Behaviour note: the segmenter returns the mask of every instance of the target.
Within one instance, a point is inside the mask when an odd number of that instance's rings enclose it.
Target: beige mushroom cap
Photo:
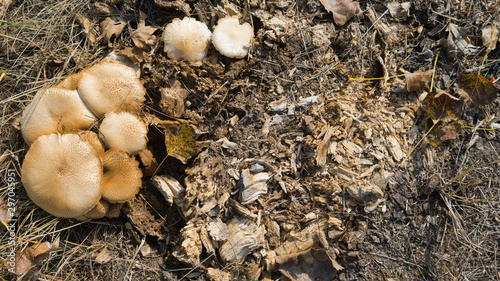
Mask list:
[[[100,159],[90,144],[81,140],[80,136],[73,134],[51,134],[41,136],[33,143],[25,157],[21,171],[22,182],[30,199],[37,205],[52,215],[65,218],[72,218],[79,217],[95,207],[101,198],[101,185],[103,174],[103,167]]]
[[[232,58],[242,58],[246,56],[250,47],[253,36],[253,30],[249,23],[240,24],[238,18],[234,17],[227,17],[219,20],[217,25],[214,30],[212,37],[212,42],[215,48],[224,56]]]
[[[164,50],[169,58],[178,60],[183,59],[192,62],[203,60],[206,56],[210,45],[211,32],[205,24],[192,18],[186,17],[181,20],[177,18],[167,25],[163,34],[164,46]]]
[[[77,88],[78,83],[81,77],[81,71],[80,73],[68,75],[67,77],[55,86],[55,87],[69,90],[76,90]]]
[[[88,129],[92,123],[97,120],[93,113],[88,109],[79,96],[77,90],[71,90],[58,87],[49,87],[51,88],[42,89],[37,92],[32,102],[27,106],[22,115],[21,126],[21,131],[25,141],[29,146],[38,136],[59,132],[61,133],[79,129]]]
[[[133,114],[132,113],[124,112],[117,113],[111,112],[106,115],[102,122],[99,130],[102,137],[107,148],[122,150],[127,152],[131,155],[135,155],[146,148],[147,142],[147,134],[148,130],[146,124]]]
[[[80,131],[76,133],[80,136],[81,140],[86,142],[92,146],[96,152],[96,154],[100,157],[102,157],[104,153],[104,146],[99,138],[97,134],[91,131]]]
[[[82,72],[77,89],[82,99],[94,114],[100,118],[109,112],[130,111],[139,111],[145,99],[145,95],[146,91],[140,80],[136,75],[136,71],[132,68],[118,61],[110,60],[104,60]]]
[[[129,156],[126,152],[118,150],[109,150],[104,153],[103,161],[104,171],[102,185],[102,198],[112,203],[122,203],[133,199],[142,186],[142,172],[139,167],[139,163],[133,158]]]

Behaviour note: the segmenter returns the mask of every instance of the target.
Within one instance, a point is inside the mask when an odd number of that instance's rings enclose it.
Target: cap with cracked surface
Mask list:
[[[246,56],[250,47],[253,36],[253,30],[249,23],[240,24],[238,18],[234,17],[227,17],[219,20],[217,25],[214,30],[212,37],[212,42],[215,48],[224,56],[232,58],[242,58]]]
[[[81,99],[76,90],[71,90],[58,87],[49,87],[51,88],[42,89],[37,92],[32,102],[27,106],[22,115],[21,126],[21,130],[24,140],[29,146],[38,136],[59,132],[61,133],[79,129],[87,129],[97,119],[91,111],[87,107]]]
[[[80,136],[81,140],[86,142],[90,144],[94,149],[99,157],[102,157],[104,153],[104,146],[101,142],[97,134],[91,131],[80,131],[76,133]]]
[[[193,18],[186,17],[181,20],[176,18],[166,26],[163,34],[164,50],[169,58],[178,60],[183,59],[191,62],[200,61],[206,57],[210,43],[211,32],[205,24],[196,20]]]
[[[82,72],[77,88],[81,98],[94,114],[100,118],[109,112],[132,111],[139,111],[145,99],[145,95],[146,91],[140,80],[136,75],[136,71],[132,68],[118,61],[112,60],[104,60]]]
[[[91,145],[84,141],[77,134],[67,134],[61,135],[56,133],[41,136],[33,142],[24,160],[21,171],[22,182],[30,199],[37,205],[52,215],[65,218],[77,218],[95,207],[101,196],[101,186],[103,175],[103,167],[100,159]]]
[[[148,130],[146,124],[133,114],[128,112],[123,112],[117,113],[111,112],[106,115],[101,124],[99,130],[107,148],[122,150],[128,152],[130,155],[134,155],[145,149],[147,144],[147,134]]]
[[[126,152],[118,150],[109,150],[104,153],[103,161],[104,171],[102,185],[102,198],[112,203],[122,203],[133,199],[142,186],[142,172],[139,168],[139,163],[133,158],[129,156]]]

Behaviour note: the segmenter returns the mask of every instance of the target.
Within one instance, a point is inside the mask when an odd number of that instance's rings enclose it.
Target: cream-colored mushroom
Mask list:
[[[142,173],[139,167],[139,163],[135,159],[130,157],[126,152],[118,150],[108,150],[104,155],[103,160],[104,172],[102,184],[102,198],[112,203],[122,203],[133,199],[142,186]]]
[[[147,134],[148,130],[146,125],[138,117],[131,113],[127,112],[116,113],[112,112],[106,115],[102,122],[99,130],[102,138],[107,148],[122,150],[127,152],[131,155],[135,155],[146,148],[147,140]]]
[[[68,82],[68,88],[52,87],[39,90],[36,94],[32,102],[27,106],[22,115],[21,126],[21,131],[25,141],[29,146],[39,136],[57,132],[62,133],[75,131],[79,129],[87,129],[97,119],[91,111],[87,107],[81,99],[76,90],[71,90]]]
[[[253,30],[249,23],[240,24],[238,18],[234,17],[227,17],[219,20],[217,25],[214,30],[212,37],[212,42],[215,48],[224,56],[232,58],[242,58],[246,56],[250,47],[253,36]]]
[[[34,141],[25,157],[21,171],[22,182],[30,199],[37,205],[52,215],[65,218],[75,218],[83,215],[95,207],[99,202],[101,195],[101,187],[103,175],[103,168],[102,163],[95,150],[91,145],[84,141],[76,134],[62,134],[55,133],[41,136]]]
[[[112,60],[103,60],[97,64],[83,71],[79,80],[77,89],[80,96],[85,103],[94,114],[100,118],[109,112],[132,111],[139,111],[145,99],[145,89],[138,77],[134,69],[118,61]]]
[[[192,18],[186,17],[181,20],[177,18],[167,25],[163,34],[164,50],[169,58],[178,60],[183,59],[191,62],[200,61],[206,57],[210,44],[211,33],[206,25]]]

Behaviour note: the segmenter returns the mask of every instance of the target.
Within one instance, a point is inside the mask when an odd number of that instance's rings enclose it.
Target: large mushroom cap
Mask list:
[[[181,20],[177,18],[167,25],[163,34],[164,46],[164,50],[169,58],[178,60],[180,59],[184,59],[191,62],[200,61],[206,57],[210,43],[211,32],[206,25],[192,18],[186,17]]]
[[[99,130],[106,146],[111,149],[117,149],[125,151],[132,155],[134,155],[145,149],[147,144],[147,126],[138,117],[133,114],[126,112],[115,113],[111,112],[106,115],[102,122]]]
[[[32,102],[27,106],[22,115],[21,126],[21,131],[24,139],[29,146],[37,137],[57,132],[63,133],[79,129],[88,129],[92,123],[97,120],[93,113],[88,109],[79,96],[77,91],[58,87],[57,86],[39,90],[36,94]]]
[[[223,55],[232,58],[242,58],[246,56],[251,45],[251,41],[253,37],[253,28],[247,23],[240,25],[239,20],[235,17],[227,17],[219,20],[217,25],[214,30],[212,37],[212,42],[215,48]]]
[[[136,70],[117,61],[108,60],[104,60],[82,72],[77,89],[82,99],[92,112],[100,118],[109,112],[113,111],[117,112],[122,111],[139,111],[145,99],[145,89],[138,77],[136,75]]]
[[[131,200],[139,191],[142,186],[142,173],[138,166],[140,165],[135,159],[130,157],[126,152],[118,150],[108,150],[104,155],[103,160],[104,172],[102,184],[102,198],[112,203],[122,203]]]
[[[96,206],[101,196],[101,184],[103,173],[103,166],[93,147],[75,134],[52,134],[41,136],[33,143],[25,157],[21,171],[23,184],[30,199],[37,205],[52,215],[65,218],[73,218],[81,216]]]

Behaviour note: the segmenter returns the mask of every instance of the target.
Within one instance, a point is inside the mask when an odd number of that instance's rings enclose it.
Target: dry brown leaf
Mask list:
[[[392,2],[386,5],[392,17],[403,20],[403,21],[407,19],[409,16],[409,11],[412,3],[408,2],[400,3],[396,2]]]
[[[478,74],[461,74],[459,77],[459,82],[461,87],[469,96],[472,102],[472,106],[475,107],[483,106],[492,102],[496,99],[498,94],[498,90],[493,84],[493,83],[484,77]]]
[[[101,35],[104,40],[108,45],[108,48],[112,46],[110,41],[113,36],[118,37],[121,33],[126,25],[125,21],[119,17],[107,17],[100,25],[101,30]]]
[[[112,259],[112,255],[110,251],[106,248],[103,248],[100,253],[96,255],[95,262],[99,264],[103,264],[108,262]]]
[[[320,0],[325,9],[333,14],[334,21],[337,25],[342,26],[355,15],[359,13],[360,11],[359,3],[355,1],[354,3],[350,0]]]
[[[159,105],[161,111],[168,115],[172,117],[177,117],[175,118],[181,117],[185,110],[185,106],[184,104],[189,92],[181,86],[180,82],[174,81],[172,87],[168,88],[164,88],[160,89],[161,95],[161,99]]]
[[[488,50],[493,50],[496,48],[496,44],[499,39],[499,34],[500,30],[492,25],[485,27],[482,30],[482,40],[483,46],[488,48]]]
[[[406,87],[408,92],[416,91],[417,92],[421,92],[429,89],[430,82],[434,71],[430,70],[428,71],[423,72],[419,71],[414,72],[416,73],[411,73],[405,74],[406,84],[407,82]]]
[[[76,15],[75,19],[82,29],[82,31],[85,36],[90,44],[90,45],[94,45],[96,41],[96,34],[95,30],[91,28],[91,23],[89,19],[84,16],[80,14],[76,14]]]
[[[117,55],[122,56],[130,60],[130,62],[134,65],[139,65],[145,60],[145,56],[143,51],[139,48],[134,46],[135,47],[126,47],[122,50],[118,52],[117,51]]]
[[[452,60],[456,59],[460,56],[469,55],[473,54],[477,51],[477,47],[468,43],[462,36],[461,30],[456,24],[450,23],[447,28],[448,33],[448,37],[440,39],[438,43],[443,46],[446,52],[447,57]]]
[[[103,3],[101,3],[97,2],[93,4],[93,9],[95,13],[102,16],[102,15],[106,16],[119,15],[119,10],[115,7],[114,6]]]
[[[142,49],[146,49],[155,44],[156,40],[156,36],[152,35],[157,29],[157,28],[145,25],[145,20],[146,16],[141,10],[139,19],[138,28],[134,31],[132,32],[131,36],[130,36],[135,45],[136,46]]]
[[[49,257],[51,251],[58,247],[57,242],[53,245],[49,242],[45,242],[33,245],[27,248],[16,253],[15,260],[13,263],[10,259],[5,259],[4,263],[8,270],[16,275],[20,275],[25,273],[42,261]]]
[[[458,135],[460,127],[461,127],[459,119],[462,112],[464,101],[456,98],[441,90],[438,89],[427,96],[423,101],[422,106],[425,111],[427,116],[432,120],[433,126],[432,130],[429,134],[429,138],[430,144],[436,147],[443,141],[451,139],[455,139]]]
[[[333,280],[337,274],[338,271],[343,269],[324,249],[311,249],[296,254],[292,254],[280,257],[287,260],[279,266],[279,271],[291,280],[294,281],[312,281],[316,280],[321,281]]]
[[[138,153],[138,155],[144,167],[143,169],[143,173],[147,176],[153,176],[156,171],[159,165],[156,159],[152,153],[149,149],[145,149]]]
[[[462,112],[462,108],[464,103],[463,101],[441,90],[437,89],[431,93],[427,95],[422,104],[422,106],[428,117],[435,123],[440,121],[457,120]]]

